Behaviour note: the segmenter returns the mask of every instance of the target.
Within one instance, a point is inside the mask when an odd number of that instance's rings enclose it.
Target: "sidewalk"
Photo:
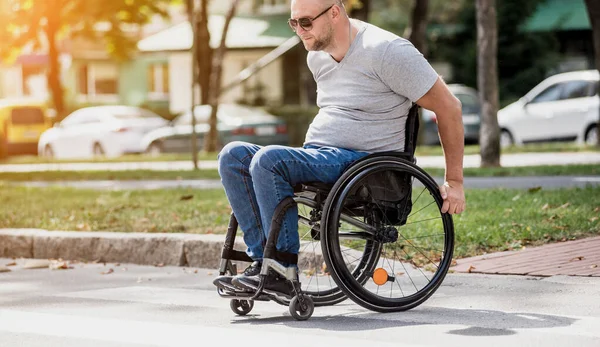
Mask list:
[[[49,231],[37,229],[0,229],[0,258],[21,258],[56,259],[103,262],[130,263],[143,265],[184,266],[217,269],[225,235],[124,233],[114,232],[77,232]],[[454,272],[509,275],[549,276],[558,275],[600,277],[600,236],[580,240],[556,243],[534,248],[528,248],[522,251],[502,252],[458,260],[457,265],[451,268]],[[236,249],[245,249],[240,236],[236,240]]]
[[[600,236],[573,241],[561,242],[523,250],[503,252],[468,258],[459,259],[456,266],[452,268],[455,272],[508,275],[552,276],[559,275],[600,277]]]
[[[103,163],[62,163],[40,164],[0,164],[0,172],[28,172],[51,171],[112,171],[145,170],[167,171],[182,170],[193,170],[192,161],[171,161],[169,162],[125,162]],[[599,164],[600,164],[600,152],[559,152],[557,153],[531,153],[505,154],[501,156],[501,166],[506,167],[515,167],[549,165]],[[445,161],[443,156],[417,156],[417,165],[424,168],[445,168]],[[479,168],[481,160],[480,155],[465,155],[463,162],[464,168]],[[217,169],[217,161],[198,161],[199,169]]]

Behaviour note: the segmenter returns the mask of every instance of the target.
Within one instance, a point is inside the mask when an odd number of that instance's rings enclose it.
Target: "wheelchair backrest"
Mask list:
[[[405,139],[404,152],[410,153],[411,160],[414,156],[417,144],[417,139],[419,131],[419,124],[420,126],[419,117],[419,105],[414,103],[408,113],[405,129]]]

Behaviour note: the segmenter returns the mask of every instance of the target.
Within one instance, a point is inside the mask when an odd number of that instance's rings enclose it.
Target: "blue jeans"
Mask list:
[[[299,183],[313,182],[334,183],[349,165],[368,153],[330,147],[307,146],[300,148],[273,145],[264,147],[244,142],[231,142],[224,147],[218,156],[220,177],[233,212],[243,233],[244,241],[248,248],[246,253],[254,260],[262,260],[264,248],[270,229],[272,216],[276,207],[284,198],[293,196],[293,186]],[[277,250],[295,254],[299,253],[298,216],[297,207],[289,209],[285,216],[277,242]]]

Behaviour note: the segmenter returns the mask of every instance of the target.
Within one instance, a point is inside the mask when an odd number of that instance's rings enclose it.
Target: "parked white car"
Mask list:
[[[126,106],[97,106],[79,109],[70,114],[62,121],[46,131],[41,135],[38,145],[38,155],[53,158],[88,158],[96,156],[114,157],[129,153],[139,153],[143,151],[141,139],[148,132],[168,124],[167,120],[152,112],[142,108]]]
[[[555,141],[567,141],[574,140],[581,144],[593,144],[597,143],[600,101],[598,94],[600,77],[597,70],[588,70],[557,74],[544,80],[518,101],[511,104],[499,111],[498,120],[501,131],[501,146],[507,146],[513,144],[519,145],[530,142]]]

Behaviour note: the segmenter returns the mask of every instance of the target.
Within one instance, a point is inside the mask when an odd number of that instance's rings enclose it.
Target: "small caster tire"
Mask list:
[[[303,295],[304,304],[302,304],[298,296],[294,296],[291,301],[289,307],[290,314],[297,320],[301,321],[309,319],[312,315],[314,311],[314,304],[312,298],[309,296]]]
[[[230,302],[230,307],[235,314],[242,316],[247,315],[253,308],[254,302],[250,300],[244,300],[232,299]]]

